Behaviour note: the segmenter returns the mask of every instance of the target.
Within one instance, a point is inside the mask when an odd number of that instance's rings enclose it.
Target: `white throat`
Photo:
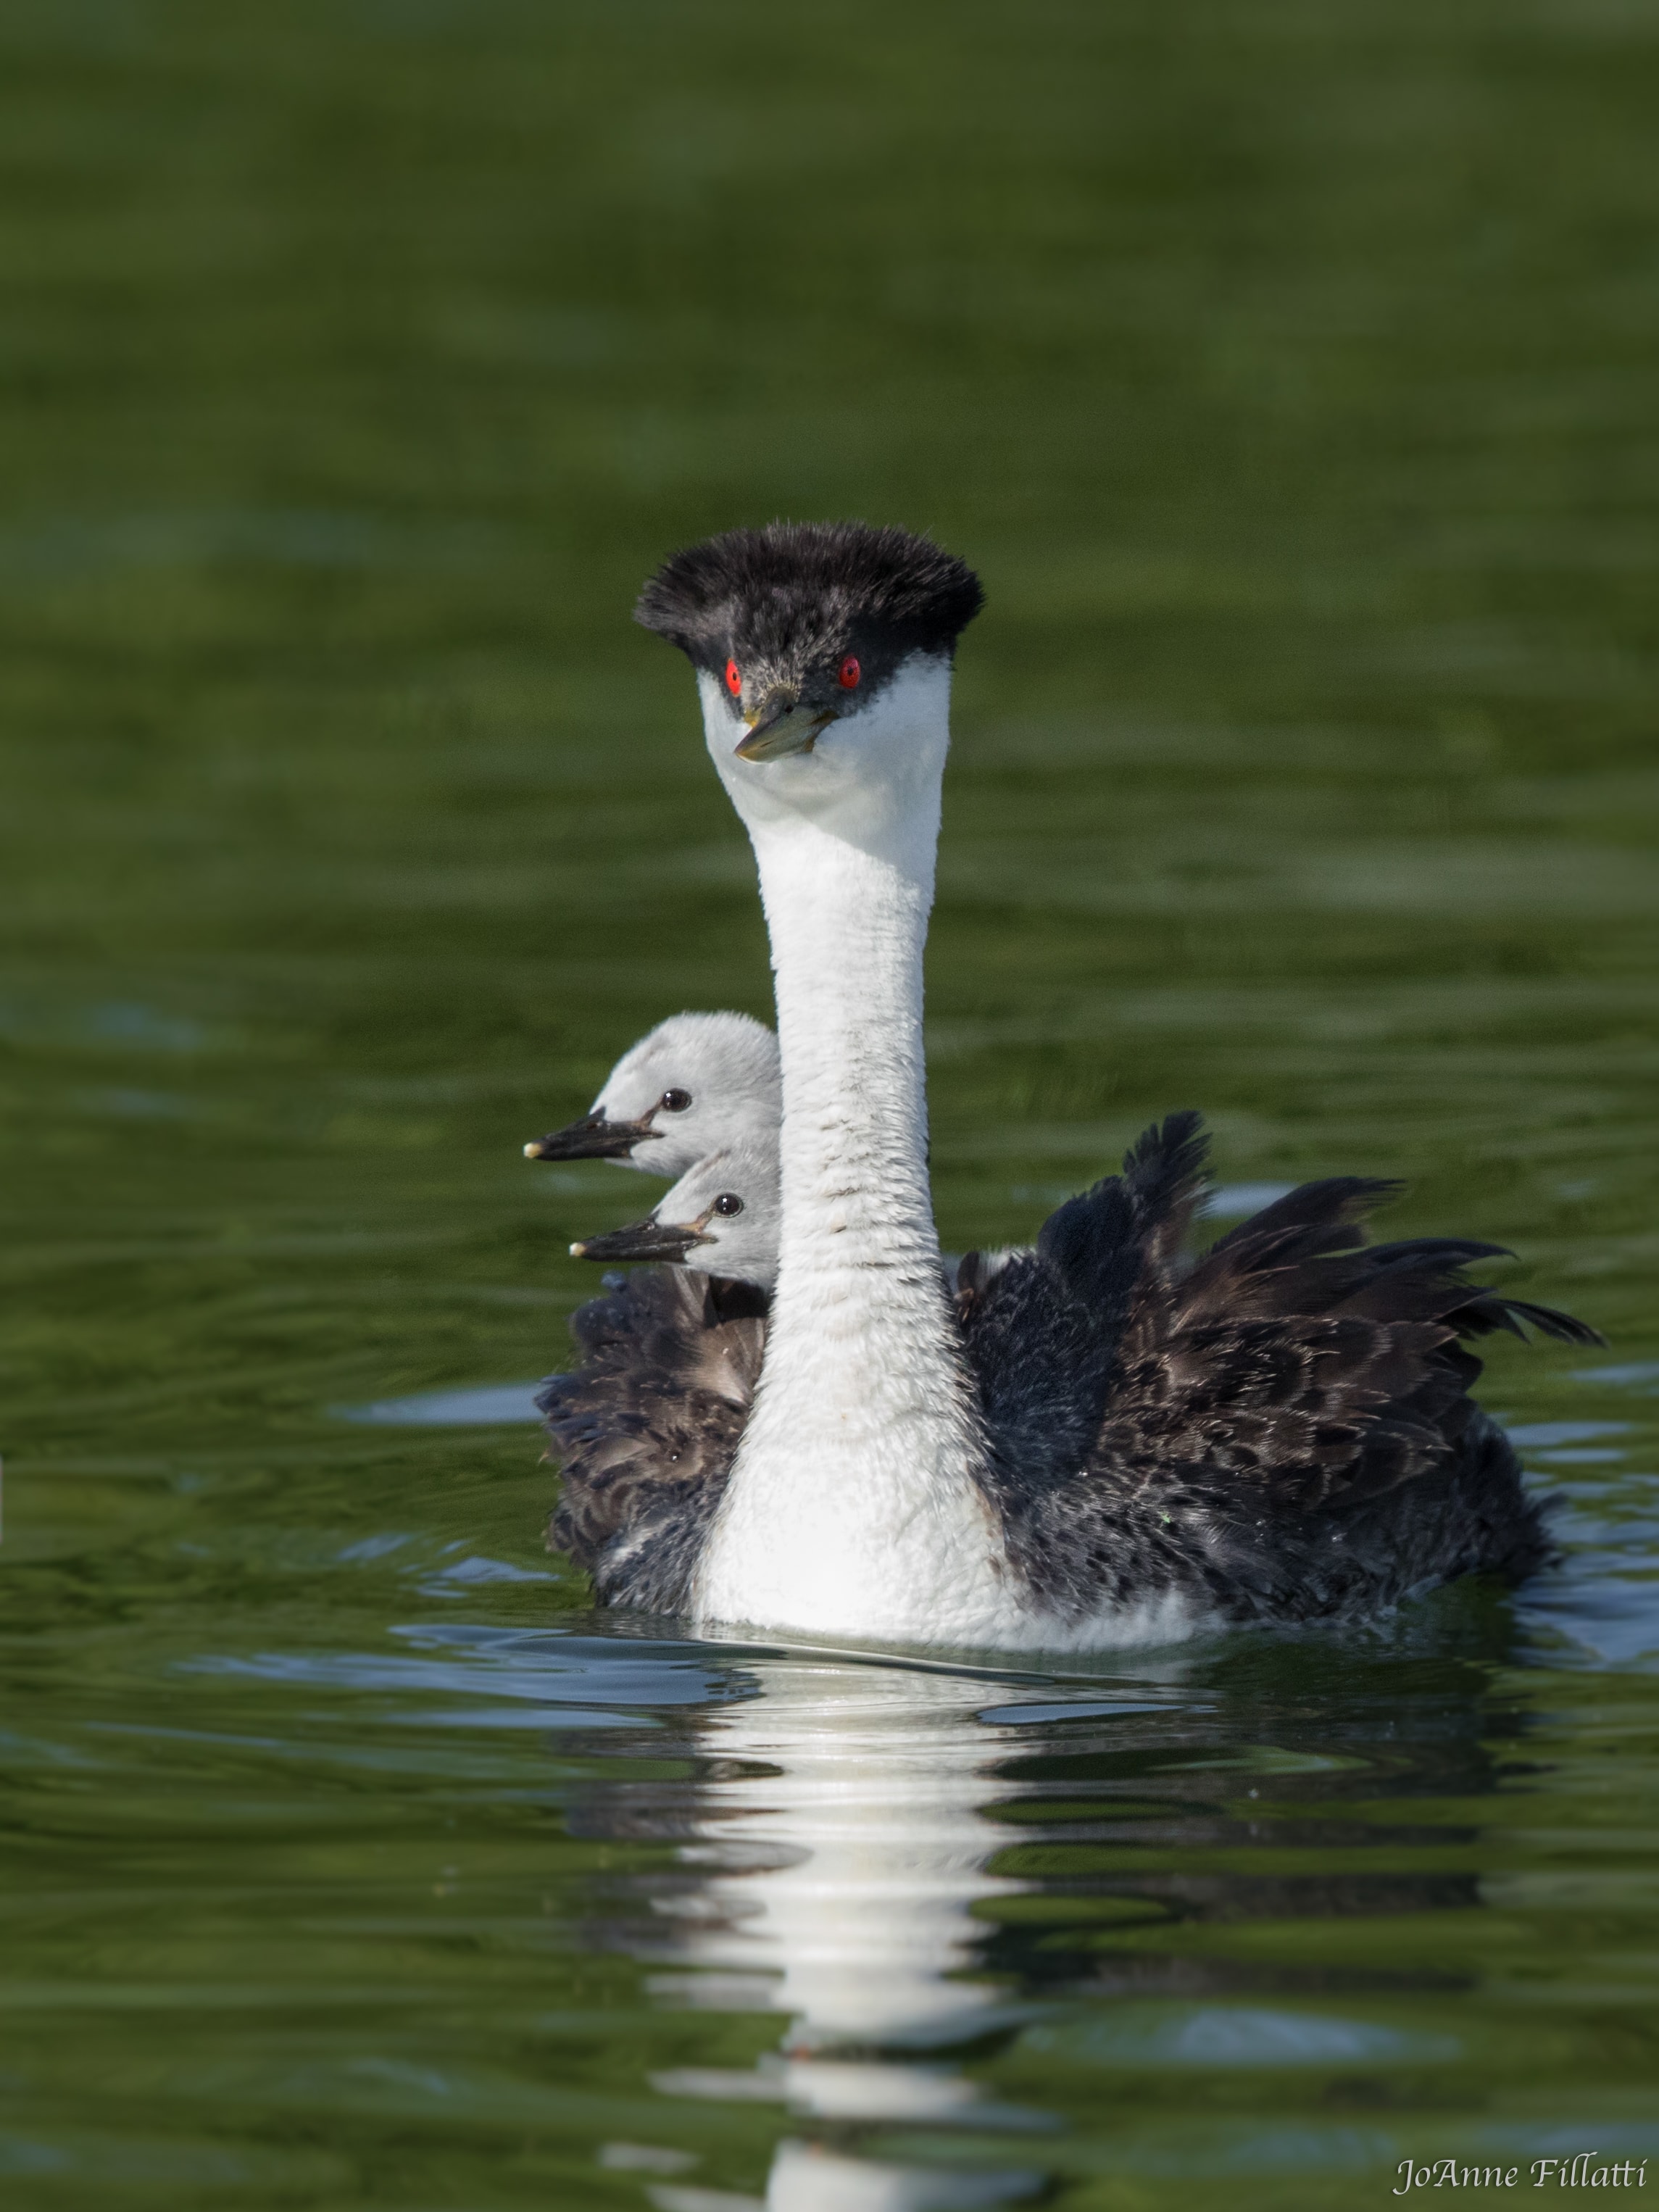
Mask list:
[[[734,758],[738,726],[711,679],[702,679],[709,749],[754,842],[772,948],[782,1065],[781,1232],[779,1273],[758,1395],[697,1577],[696,1611],[705,1620],[782,1626],[814,1633],[969,1644],[1006,1641],[1018,1607],[1003,1567],[1001,1537],[973,1476],[984,1449],[974,1393],[943,1285],[927,1179],[921,980],[948,735],[949,664],[918,659],[859,714],[830,725],[811,754],[755,765]]]

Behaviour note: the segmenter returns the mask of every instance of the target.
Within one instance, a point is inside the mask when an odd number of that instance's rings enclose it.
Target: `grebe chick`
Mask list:
[[[769,1137],[752,1133],[710,1154],[685,1174],[643,1220],[572,1244],[571,1256],[610,1264],[665,1261],[769,1291],[777,1274],[780,1213],[776,1130]]]
[[[602,1158],[672,1179],[680,1177],[720,1146],[753,1130],[775,1136],[781,1112],[778,1047],[774,1032],[747,1015],[724,1012],[681,1013],[663,1020],[617,1061],[586,1117],[524,1146],[526,1158],[542,1160]]]

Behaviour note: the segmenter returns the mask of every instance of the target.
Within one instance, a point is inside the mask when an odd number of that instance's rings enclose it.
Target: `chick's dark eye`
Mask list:
[[[734,659],[728,659],[724,672],[726,685],[731,696],[735,698],[740,696],[742,688],[742,678],[739,668]]]
[[[739,1213],[744,1210],[744,1201],[737,1194],[726,1193],[719,1195],[714,1202],[714,1212],[719,1214],[730,1217]]]
[[[662,1096],[659,1103],[661,1110],[676,1114],[687,1110],[693,1103],[692,1095],[684,1088],[670,1087]]]

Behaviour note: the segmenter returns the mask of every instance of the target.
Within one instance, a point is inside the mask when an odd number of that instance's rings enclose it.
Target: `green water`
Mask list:
[[[0,2191],[8,2207],[907,2212],[1034,2200],[1101,2212],[1384,2203],[1401,2160],[1659,2159],[1659,1628],[1654,1095],[1659,618],[1659,17],[1644,0],[1308,0],[840,8],[368,0],[243,9],[152,0],[9,0],[0,13],[0,1125],[6,1152],[0,1387]],[[584,1279],[567,1242],[635,1215],[653,1187],[605,1168],[532,1169],[521,1141],[583,1109],[620,1048],[679,1006],[768,1006],[748,851],[706,764],[684,667],[626,619],[640,578],[675,543],[773,514],[860,514],[931,528],[982,570],[990,608],[964,643],[929,988],[935,1174],[947,1244],[1019,1237],[1163,1109],[1204,1104],[1228,1184],[1349,1170],[1410,1176],[1395,1221],[1515,1245],[1504,1281],[1573,1306],[1608,1334],[1607,1353],[1500,1346],[1484,1389],[1565,1504],[1568,1564],[1518,1595],[1458,1589],[1369,1634],[1243,1638],[1048,1678],[872,1665],[617,1631],[540,1541],[550,1474],[514,1400],[426,1397],[525,1383],[560,1363]]]

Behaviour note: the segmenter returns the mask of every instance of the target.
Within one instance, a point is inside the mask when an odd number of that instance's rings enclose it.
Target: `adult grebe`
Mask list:
[[[526,1158],[553,1161],[597,1158],[673,1179],[683,1176],[707,1155],[753,1130],[775,1141],[781,1109],[777,1039],[771,1030],[745,1014],[721,1012],[679,1013],[659,1024],[617,1061],[586,1116],[524,1146]]]
[[[1291,1193],[1188,1267],[1180,1246],[1201,1188],[1202,1145],[1192,1115],[1148,1133],[1115,1177],[1059,1211],[1031,1253],[965,1271],[958,1311],[944,1295],[927,1177],[921,964],[932,896],[954,643],[981,601],[977,580],[955,558],[896,529],[781,525],[726,534],[674,557],[641,595],[640,620],[685,650],[696,669],[709,750],[756,849],[775,970],[783,1091],[781,1253],[757,1388],[726,1425],[730,1457],[706,1444],[692,1500],[649,1424],[696,1394],[696,1338],[630,1284],[587,1328],[583,1375],[551,1386],[549,1421],[566,1455],[567,1503],[595,1477],[635,1500],[627,1516],[600,1515],[583,1545],[605,1595],[689,1611],[703,1623],[1002,1650],[1098,1650],[1222,1622],[1360,1613],[1464,1571],[1528,1571],[1548,1550],[1511,1449],[1466,1394],[1477,1365],[1458,1341],[1528,1317],[1555,1334],[1588,1336],[1580,1323],[1465,1284],[1457,1270],[1493,1247],[1429,1240],[1360,1252],[1355,1216],[1388,1187],[1345,1178]]]

